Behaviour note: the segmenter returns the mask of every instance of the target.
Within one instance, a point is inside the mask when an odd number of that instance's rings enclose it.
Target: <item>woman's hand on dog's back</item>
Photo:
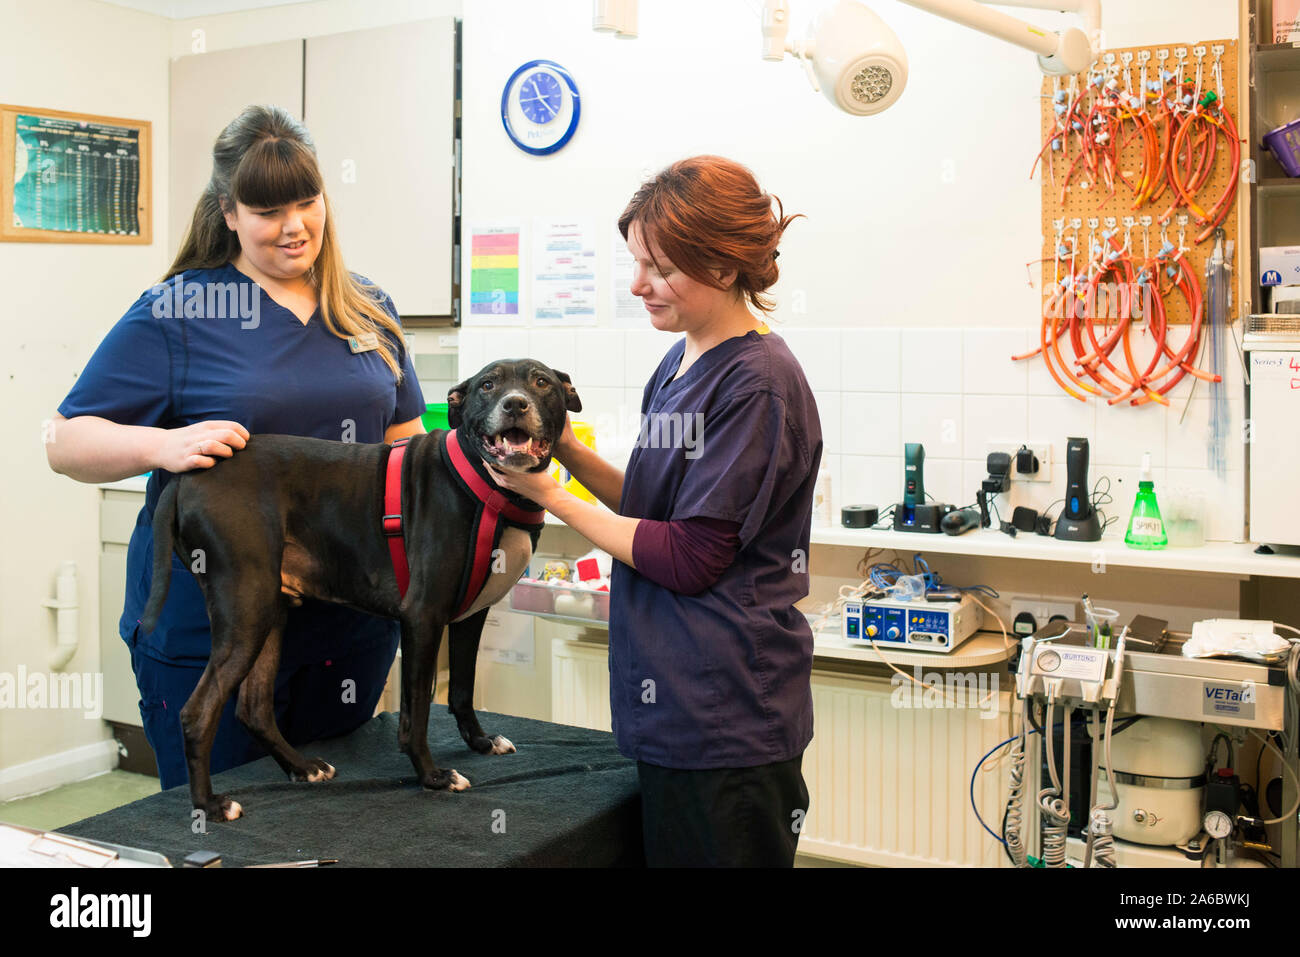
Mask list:
[[[54,471],[82,482],[97,483],[116,481],[159,468],[176,473],[210,467],[220,458],[229,458],[236,450],[244,448],[249,438],[248,430],[238,422],[224,420],[210,420],[175,429],[122,425],[97,416],[79,416],[68,419],[56,413],[44,432],[48,463]]]
[[[240,423],[224,420],[208,420],[177,429],[163,430],[164,436],[159,446],[156,467],[175,473],[212,467],[219,458],[229,458],[238,450],[244,448],[250,436],[247,430]]]

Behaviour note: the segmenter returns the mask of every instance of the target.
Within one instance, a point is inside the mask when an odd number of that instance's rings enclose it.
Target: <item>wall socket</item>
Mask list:
[[[985,451],[990,454],[1000,452],[1009,454],[1012,460],[1009,478],[1011,482],[1051,483],[1052,479],[1052,444],[1048,442],[1034,442],[1016,443],[990,442]],[[1027,446],[1039,460],[1039,469],[1036,474],[1021,474],[1016,471],[1015,457],[1022,444]]]
[[[1011,620],[1007,626],[1015,628],[1015,619],[1023,612],[1028,612],[1035,620],[1034,630],[1042,628],[1053,618],[1059,615],[1070,621],[1079,621],[1078,601],[1047,596],[1040,598],[1016,598],[1011,600],[1010,605]],[[1025,635],[1017,631],[1015,637],[1024,637]]]

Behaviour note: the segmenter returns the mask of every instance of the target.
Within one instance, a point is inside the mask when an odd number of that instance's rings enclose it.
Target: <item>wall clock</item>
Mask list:
[[[557,62],[546,60],[532,60],[517,68],[504,85],[501,103],[502,122],[509,137],[518,148],[531,155],[544,155],[556,152],[569,142],[577,128],[580,115],[580,98],[576,84],[568,71]]]

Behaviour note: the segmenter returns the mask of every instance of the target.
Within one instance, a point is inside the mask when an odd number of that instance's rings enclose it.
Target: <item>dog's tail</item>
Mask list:
[[[142,633],[146,634],[153,631],[161,614],[169,586],[171,571],[171,558],[174,546],[177,495],[179,482],[175,476],[163,490],[157,503],[153,519],[154,552],[151,588],[148,600],[140,621]]]

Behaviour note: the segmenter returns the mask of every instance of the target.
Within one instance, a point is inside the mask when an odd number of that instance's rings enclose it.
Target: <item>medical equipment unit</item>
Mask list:
[[[962,594],[958,600],[930,600],[922,596],[912,599],[900,599],[889,597],[846,602],[842,618],[842,637],[848,642],[868,644],[878,642],[883,646],[945,653],[951,652],[979,629],[982,613],[970,596]]]
[[[950,652],[981,628],[983,603],[973,593],[981,592],[990,598],[998,597],[997,592],[985,585],[961,587],[946,584],[918,552],[913,556],[910,569],[901,563],[874,563],[867,571],[867,578],[857,586],[843,586],[833,607],[841,610],[841,636],[848,644],[909,651]]]
[[[1116,867],[1116,839],[1138,845],[1174,847],[1191,859],[1229,867],[1251,862],[1243,853],[1272,853],[1264,826],[1282,824],[1278,855],[1283,866],[1296,866],[1300,780],[1296,766],[1297,703],[1300,699],[1300,643],[1275,636],[1273,622],[1198,622],[1190,634],[1167,631],[1163,622],[1139,616],[1104,648],[1092,623],[1051,622],[1022,640],[1015,689],[1021,701],[1021,726],[1012,743],[1005,825],[1001,840],[1016,866],[1065,867],[1072,827],[1082,839],[1082,867]],[[1265,796],[1241,784],[1233,765],[1233,735],[1241,736],[1251,732],[1281,761],[1289,811],[1280,813],[1280,795]],[[1040,785],[1026,808],[1029,755],[1042,750]],[[1221,728],[1207,754],[1202,739],[1202,725]],[[1082,712],[1083,740],[1081,749],[1072,740],[1076,714]],[[1218,767],[1219,744],[1227,742],[1228,760]],[[1071,787],[1071,774],[1086,777],[1087,786]],[[1282,741],[1281,751],[1259,729]]]
[[[1248,439],[1249,467],[1249,524],[1251,541],[1271,545],[1300,546],[1300,509],[1296,509],[1294,492],[1296,471],[1300,466],[1300,448],[1295,441],[1295,415],[1300,406],[1300,321],[1300,315],[1250,315],[1243,340],[1243,347],[1248,357],[1249,379],[1246,419],[1250,426]]]

